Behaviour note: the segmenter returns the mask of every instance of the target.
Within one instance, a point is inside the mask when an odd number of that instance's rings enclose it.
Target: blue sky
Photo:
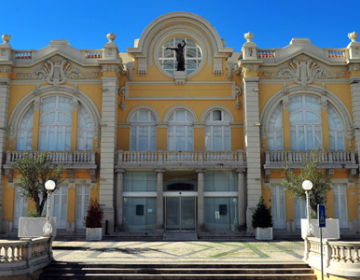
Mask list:
[[[292,38],[309,38],[312,43],[322,48],[339,48],[346,47],[350,41],[347,36],[348,32],[356,31],[360,34],[360,0],[335,1],[313,0],[264,1],[238,0],[213,1],[181,0],[176,1],[172,0],[161,1],[155,0],[113,0],[85,1],[81,0],[45,1],[41,0],[27,1],[19,0],[13,1],[1,0],[0,33],[13,35],[10,43],[13,48],[18,50],[31,49],[40,49],[48,45],[52,39],[66,39],[74,47],[80,49],[93,49],[102,48],[107,41],[106,34],[112,32],[117,34],[116,42],[120,51],[125,51],[129,47],[133,47],[134,41],[153,20],[166,13],[178,11],[190,12],[202,16],[210,22],[218,32],[221,38],[225,39],[227,47],[233,47],[235,51],[240,51],[245,40],[243,34],[249,31],[255,34],[253,41],[261,48],[281,48],[289,44]]]

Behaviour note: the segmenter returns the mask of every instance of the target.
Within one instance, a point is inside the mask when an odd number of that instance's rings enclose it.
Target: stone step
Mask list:
[[[295,280],[316,280],[313,270],[303,263],[280,264],[201,264],[131,264],[87,263],[72,263],[54,262],[45,268],[39,280],[76,279],[89,279],[93,280],[100,279],[174,279],[216,279],[220,280],[227,279],[246,279],[250,280],[261,279],[273,280],[277,279],[282,280],[288,279]]]
[[[235,279],[258,280],[262,279],[265,280],[315,280],[317,279],[315,275],[303,274],[266,274],[268,275],[260,274],[226,274],[228,275],[220,274],[154,274],[148,274],[144,273],[138,274],[113,274],[109,273],[103,274],[81,274],[68,273],[64,274],[51,274],[41,275],[39,280],[55,280],[66,279],[79,280],[83,279],[92,280],[96,280],[103,279],[101,280],[114,279],[118,280],[121,279],[139,279],[143,280],[148,279],[162,280],[185,279],[209,279],[218,280]]]

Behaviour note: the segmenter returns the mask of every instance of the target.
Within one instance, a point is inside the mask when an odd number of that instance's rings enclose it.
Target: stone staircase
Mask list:
[[[75,263],[74,263],[54,262],[47,266],[40,276],[39,280],[74,279],[110,279],[165,279],[169,280],[176,279],[212,279],[216,280],[231,279],[242,279],[253,280],[257,279],[274,280],[315,280],[317,279],[313,271],[308,265],[300,263],[288,264],[211,264],[116,264]]]

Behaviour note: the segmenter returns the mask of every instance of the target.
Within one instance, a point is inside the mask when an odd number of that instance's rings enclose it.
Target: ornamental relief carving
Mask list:
[[[340,72],[329,71],[322,67],[317,64],[317,63],[310,59],[306,61],[300,61],[294,60],[290,62],[288,67],[280,69],[278,72],[274,72],[264,71],[263,76],[270,79],[292,79],[296,83],[305,86],[312,83],[316,79],[337,78],[346,77],[346,71]]]
[[[55,86],[55,87],[65,83],[67,79],[91,79],[100,77],[98,71],[85,72],[81,72],[81,70],[73,66],[65,58],[61,61],[56,61],[48,60],[41,68],[37,69],[32,73],[18,73],[17,76],[18,79],[35,80],[46,80],[50,84]]]

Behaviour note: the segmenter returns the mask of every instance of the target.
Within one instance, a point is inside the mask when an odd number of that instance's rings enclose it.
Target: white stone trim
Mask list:
[[[13,127],[15,134],[15,139],[18,129],[18,127],[22,118],[29,108],[33,105],[35,106],[35,101],[40,98],[41,99],[45,97],[52,96],[66,96],[71,98],[75,98],[84,105],[90,116],[93,122],[94,128],[100,126],[100,114],[96,106],[92,100],[83,92],[77,89],[76,90],[77,94],[76,98],[74,92],[75,88],[63,85],[61,85],[58,90],[55,90],[53,86],[47,86],[36,89],[30,92],[18,102],[13,111],[9,119],[9,126]]]
[[[282,102],[287,98],[292,97],[296,95],[312,95],[318,97],[322,101],[324,101],[332,106],[338,114],[344,126],[345,138],[347,128],[352,128],[352,119],[350,113],[344,104],[335,94],[328,90],[318,86],[310,85],[305,89],[301,86],[296,85],[294,86],[286,87],[287,94],[285,95],[283,89],[279,91],[271,97],[264,107],[261,113],[260,118],[260,123],[267,129],[271,114],[272,114],[278,104]],[[325,96],[323,95],[324,91],[327,92]]]
[[[238,192],[236,191],[231,191],[227,192],[221,191],[222,192],[210,191],[204,191],[204,197],[238,197]]]
[[[154,115],[155,116],[155,120],[157,123],[160,122],[160,116],[158,112],[152,107],[148,105],[139,105],[137,106],[136,106],[130,110],[127,116],[127,120],[126,118],[127,123],[131,126],[131,119],[136,112],[143,109],[151,111]]]
[[[195,112],[191,107],[184,105],[174,105],[168,109],[164,115],[163,121],[167,123],[168,123],[170,117],[172,113],[176,110],[184,110],[191,114],[193,118],[193,125],[196,121],[197,123],[197,117]]]
[[[155,191],[153,192],[123,192],[123,197],[157,197],[157,192]]]
[[[207,116],[211,111],[216,110],[222,110],[226,112],[229,116],[230,120],[230,124],[233,123],[235,123],[235,120],[233,114],[226,106],[220,105],[214,105],[210,106],[203,111],[200,118],[200,122],[204,122],[205,125],[205,120]]]

